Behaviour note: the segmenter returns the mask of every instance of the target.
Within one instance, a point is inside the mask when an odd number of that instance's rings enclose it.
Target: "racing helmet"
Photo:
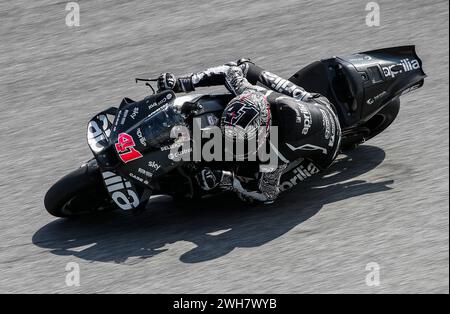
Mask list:
[[[233,98],[226,107],[222,115],[221,122],[221,126],[222,132],[225,138],[225,153],[232,153],[238,159],[245,159],[255,154],[262,145],[266,145],[269,134],[271,123],[271,115],[270,106],[264,93],[259,91],[249,90],[240,95]]]

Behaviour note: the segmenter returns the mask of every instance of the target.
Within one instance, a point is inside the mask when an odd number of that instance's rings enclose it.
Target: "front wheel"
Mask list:
[[[396,118],[399,112],[400,108],[400,98],[395,98],[381,110],[366,122],[358,127],[348,129],[342,131],[342,138],[341,149],[345,151],[356,147],[360,144],[374,137],[382,132],[388,128],[393,122]]]
[[[73,217],[100,211],[108,211],[117,208],[109,196],[103,184],[101,174],[95,159],[91,161],[72,172],[61,179],[52,186],[45,195],[44,204],[47,211],[52,215],[58,217]]]

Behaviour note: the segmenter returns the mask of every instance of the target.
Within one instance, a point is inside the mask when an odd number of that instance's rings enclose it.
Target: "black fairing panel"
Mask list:
[[[234,96],[230,94],[223,94],[219,95],[206,95],[199,98],[197,102],[202,108],[202,110],[198,111],[194,118],[200,118],[201,128],[212,126],[216,126],[220,125],[220,120],[224,109],[229,102]]]
[[[366,121],[383,108],[388,102],[406,92],[422,86],[426,76],[422,68],[422,61],[416,54],[414,46],[403,46],[363,52],[341,57],[335,57],[314,62],[293,75],[289,80],[311,92],[319,93],[327,97],[335,106],[342,126],[349,127]]]
[[[113,170],[118,174],[129,179],[134,183],[148,185],[154,177],[158,177],[166,173],[176,166],[176,162],[169,157],[170,151],[169,147],[175,140],[170,137],[170,130],[175,126],[184,124],[184,118],[171,106],[166,106],[173,102],[176,97],[172,91],[168,91],[149,96],[140,101],[135,102],[128,98],[124,98],[117,111],[114,121],[111,126],[111,132],[108,138],[108,145],[101,154],[95,156],[101,168],[105,170]],[[120,137],[125,135],[128,142],[133,144],[128,145],[124,152],[129,153],[131,149],[137,152],[136,158],[127,161],[123,158],[124,154],[119,153],[117,144],[120,142]]]
[[[168,91],[149,96],[140,101],[134,101],[127,98],[123,99],[118,109],[115,110],[115,118],[110,127],[111,131],[108,137],[108,143],[100,154],[94,154],[102,170],[111,170],[139,185],[149,186],[155,180],[176,168],[182,162],[173,160],[172,148],[178,149],[179,154],[192,154],[192,149],[185,151],[178,141],[171,137],[170,131],[176,126],[188,126],[188,122],[179,112],[174,103],[176,96],[172,91]],[[202,109],[197,111],[193,118],[199,118],[201,122],[201,127],[218,126],[222,113],[226,105],[234,97],[228,93],[221,95],[204,95],[193,101],[200,105]],[[120,136],[125,134],[132,143],[132,149],[136,150],[141,156],[127,162],[121,157],[117,147]]]

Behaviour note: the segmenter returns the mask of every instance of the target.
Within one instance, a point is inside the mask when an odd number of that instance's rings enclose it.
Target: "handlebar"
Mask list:
[[[153,94],[156,94],[156,92],[152,85],[148,82],[155,82],[159,79],[155,78],[148,79],[146,78],[135,78],[135,82],[136,84],[140,81],[146,82],[145,85],[149,87],[152,90]]]

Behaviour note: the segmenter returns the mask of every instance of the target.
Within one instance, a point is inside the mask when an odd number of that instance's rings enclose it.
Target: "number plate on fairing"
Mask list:
[[[104,169],[114,168],[114,163],[115,156],[111,154],[111,147],[110,140],[112,124],[107,115],[115,116],[117,112],[117,108],[112,108],[100,113],[89,122],[87,132],[87,138],[89,146],[95,157],[100,167],[105,186],[111,198],[121,210],[129,210],[137,208],[140,204],[140,197],[134,185],[128,180],[112,171],[108,171]],[[132,156],[131,157],[133,142],[127,141],[127,138],[123,138],[121,143],[122,145],[118,149],[122,151],[125,158],[136,158]]]
[[[111,133],[111,123],[107,116],[107,112],[104,112],[99,114],[92,119],[91,120],[88,125],[87,132],[87,137],[88,143],[93,153],[97,154],[101,153],[104,149],[108,147],[109,141],[109,137]]]

